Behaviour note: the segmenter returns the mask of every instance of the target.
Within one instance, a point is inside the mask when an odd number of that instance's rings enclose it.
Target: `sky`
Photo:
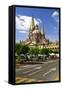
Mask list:
[[[19,42],[20,40],[25,41],[28,37],[29,33],[29,29],[32,17],[34,17],[35,26],[37,23],[39,27],[39,29],[41,32],[44,25],[45,37],[51,41],[53,41],[53,42],[57,40],[59,40],[59,9],[55,9],[41,8],[34,8],[20,7],[16,7],[16,16],[15,14],[16,20],[15,19],[16,25],[16,42]]]

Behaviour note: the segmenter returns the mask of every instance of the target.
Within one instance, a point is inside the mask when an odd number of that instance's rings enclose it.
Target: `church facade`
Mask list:
[[[59,50],[59,42],[57,45],[56,42],[54,43],[50,43],[50,41],[45,37],[45,33],[44,26],[43,26],[42,30],[39,30],[39,28],[37,24],[35,25],[33,16],[31,22],[30,26],[28,39],[25,41],[25,44],[31,46],[29,47],[33,47],[38,46],[40,48],[44,48],[55,49]]]
[[[43,27],[42,31],[40,31],[38,25],[37,24],[35,25],[33,16],[32,19],[29,32],[29,36],[27,37],[30,37],[26,40],[26,44],[33,45],[33,46],[36,45],[44,45],[42,44],[47,45],[48,43],[50,41],[45,38],[45,34],[44,27]]]

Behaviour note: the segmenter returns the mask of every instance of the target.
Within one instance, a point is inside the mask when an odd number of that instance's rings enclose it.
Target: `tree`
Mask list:
[[[30,48],[29,54],[30,53],[31,54],[38,55],[39,51],[39,48],[37,47],[33,48]]]
[[[16,55],[20,55],[20,52],[21,44],[17,43],[15,45],[15,52],[18,54]]]
[[[26,57],[27,59],[27,55],[26,55],[28,52],[30,48],[26,45],[25,45],[22,43],[16,43],[15,48],[15,53],[18,55],[16,60],[18,63],[21,59],[20,54],[24,54]]]
[[[41,55],[42,54],[49,55],[49,49],[45,48],[44,48],[40,50]]]
[[[53,50],[49,49],[49,53],[53,53]]]
[[[58,54],[59,52],[60,51],[57,50],[53,51],[53,53]]]
[[[15,51],[18,55],[23,54],[24,54],[28,53],[29,49],[29,47],[28,46],[21,43],[16,43],[15,47]]]
[[[20,54],[27,54],[30,48],[26,45],[22,45],[20,49]]]

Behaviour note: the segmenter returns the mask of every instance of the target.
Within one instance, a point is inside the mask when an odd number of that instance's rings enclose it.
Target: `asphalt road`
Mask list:
[[[20,69],[16,69],[16,83],[22,83],[35,82],[39,82],[50,81],[54,81],[59,80],[59,60],[52,60],[50,61],[42,63],[44,64],[40,64],[28,65],[30,64],[26,65],[23,65],[18,68]]]

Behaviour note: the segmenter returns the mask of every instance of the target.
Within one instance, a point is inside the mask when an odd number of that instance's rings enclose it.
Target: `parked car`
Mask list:
[[[42,60],[40,61],[47,60],[47,55],[43,54],[38,54],[38,57],[39,61]]]
[[[26,62],[26,56],[24,54],[20,54],[20,63],[22,63]]]

